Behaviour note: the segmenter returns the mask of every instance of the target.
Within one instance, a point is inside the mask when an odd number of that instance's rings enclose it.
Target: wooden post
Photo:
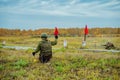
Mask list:
[[[84,41],[86,41],[86,34],[84,34]]]
[[[86,46],[86,36],[88,33],[88,29],[86,24],[84,31],[84,42],[83,40],[82,45],[83,47]]]

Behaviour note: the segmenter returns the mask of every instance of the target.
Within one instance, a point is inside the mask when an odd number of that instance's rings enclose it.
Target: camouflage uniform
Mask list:
[[[47,36],[45,39],[43,35],[43,39],[41,36],[42,40],[43,41],[40,41],[34,53],[36,53],[40,51],[39,58],[39,59],[41,63],[45,63],[49,61],[52,57],[52,46],[57,44],[57,39],[54,40],[56,41],[51,41],[47,40]]]
[[[112,44],[114,43],[108,42],[104,45],[102,46],[105,46],[105,49],[112,49],[116,47]]]

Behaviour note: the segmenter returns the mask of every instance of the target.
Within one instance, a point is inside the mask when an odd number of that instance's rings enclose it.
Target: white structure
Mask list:
[[[6,43],[6,41],[3,41],[2,43],[3,47]]]
[[[86,45],[86,41],[83,41],[82,44],[83,47],[87,46]]]
[[[64,40],[63,44],[64,48],[67,48],[67,40]]]

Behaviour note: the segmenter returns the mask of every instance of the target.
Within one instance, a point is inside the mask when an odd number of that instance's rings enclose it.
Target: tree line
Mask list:
[[[40,36],[40,34],[45,32],[49,34],[49,35],[53,35],[54,29],[46,29],[48,28],[40,29],[33,30],[29,29],[31,30],[26,30],[14,29],[10,29],[0,28],[0,36]],[[89,32],[88,36],[94,37],[99,36],[115,36],[120,37],[120,28],[89,28]],[[84,36],[84,28],[59,28],[59,35],[62,36]]]

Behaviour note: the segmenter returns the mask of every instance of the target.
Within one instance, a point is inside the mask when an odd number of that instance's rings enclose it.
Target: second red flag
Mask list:
[[[58,33],[58,28],[56,27],[55,26],[54,35],[57,36],[59,32]]]
[[[84,31],[84,34],[87,35],[88,33],[88,29],[86,24]]]

